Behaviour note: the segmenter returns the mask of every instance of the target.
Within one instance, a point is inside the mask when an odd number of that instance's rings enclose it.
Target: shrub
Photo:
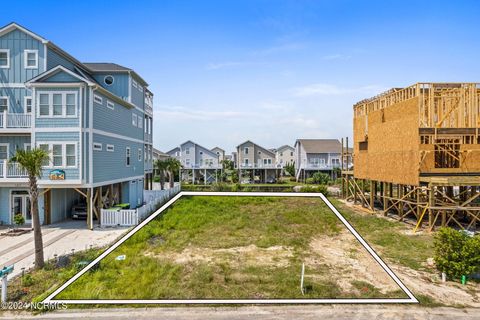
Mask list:
[[[306,184],[314,184],[315,183],[313,178],[307,178],[305,181]]]
[[[317,186],[302,186],[301,191],[301,192],[308,193],[323,193],[326,197],[328,194],[327,186],[323,185],[319,185]]]
[[[14,223],[18,226],[23,225],[25,223],[25,219],[21,213],[19,213],[14,215]]]
[[[312,175],[313,182],[314,184],[318,184],[325,185],[329,183],[330,179],[329,175],[324,173],[318,172],[317,172]]]
[[[480,235],[478,235],[471,237],[464,232],[455,230],[451,228],[441,228],[435,236],[434,241],[435,254],[434,259],[438,270],[445,273],[452,278],[461,278],[462,275],[468,275],[480,270]]]

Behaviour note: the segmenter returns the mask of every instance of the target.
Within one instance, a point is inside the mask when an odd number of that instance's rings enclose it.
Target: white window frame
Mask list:
[[[6,152],[7,158],[5,159],[1,159],[4,160],[9,160],[10,144],[8,143],[0,143],[0,146],[5,147],[6,147]]]
[[[114,152],[114,145],[112,144],[107,144],[106,147],[106,151],[109,152]]]
[[[109,109],[114,110],[114,103],[112,101],[108,100],[107,101],[106,105],[108,109],[109,107]]]
[[[37,112],[36,113],[37,118],[78,118],[78,92],[74,91],[38,91],[37,94],[37,98],[36,100],[38,104],[38,108],[36,108]],[[53,94],[60,94],[62,97],[62,115],[53,115]],[[48,115],[40,115],[40,94],[44,94],[48,95],[48,99],[49,113]],[[75,103],[75,113],[72,115],[67,115],[66,112],[67,108],[66,101],[67,94],[73,94]]]
[[[11,68],[10,67],[10,49],[0,49],[0,53],[1,52],[7,53],[7,65],[0,65],[0,68],[5,69]]]
[[[103,144],[98,142],[93,142],[93,150],[96,151],[102,151],[103,149]]]
[[[31,110],[30,112],[31,114],[33,110],[33,100],[32,96],[25,96],[24,99],[24,113],[28,113],[29,113],[29,112],[27,112],[27,100],[30,99]]]
[[[249,154],[249,147],[244,147],[244,154],[247,155]]]
[[[110,86],[114,84],[115,83],[115,79],[113,75],[106,75],[103,80],[104,80],[104,84],[108,86]],[[108,77],[111,77],[112,78],[112,82],[111,84],[107,84],[106,82],[106,78]]]
[[[38,54],[38,50],[34,50],[26,49],[24,51],[24,68],[27,69],[38,69],[39,62],[38,64],[39,57]],[[35,65],[33,66],[28,66],[28,54],[30,53],[34,53],[35,55]]]
[[[142,94],[144,90],[143,91],[143,86],[139,85],[138,84],[138,89]]]
[[[103,99],[102,97],[98,95],[94,95],[94,99],[93,99],[95,103],[102,105],[103,105]]]
[[[137,128],[138,118],[136,113],[132,113],[132,124],[135,128],[136,126]]]
[[[125,163],[126,167],[130,167],[131,163],[131,149],[130,147],[126,147],[125,150],[125,154],[126,158],[125,159]]]
[[[78,150],[78,141],[41,141],[36,143],[36,147],[40,147],[40,145],[47,145],[49,154],[49,163],[47,166],[43,166],[43,168],[50,169],[56,168],[70,169],[74,168],[78,168],[78,157],[79,159]],[[61,145],[62,155],[62,162],[61,166],[53,166],[53,145]],[[75,165],[71,166],[67,166],[66,145],[70,145],[74,145],[75,155]]]
[[[139,116],[138,117],[137,124],[138,128],[143,129],[143,122],[141,118],[143,117]]]
[[[142,148],[138,148],[138,161],[142,161],[142,152],[143,152]]]
[[[7,103],[7,113],[10,112],[10,101],[9,96],[0,96],[0,99],[6,99]]]

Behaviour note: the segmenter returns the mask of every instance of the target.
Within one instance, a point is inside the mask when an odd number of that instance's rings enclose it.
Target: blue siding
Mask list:
[[[53,68],[59,65],[61,65],[68,69],[69,69],[74,72],[74,64],[56,52],[51,49],[47,49],[47,68],[48,70]]]
[[[64,220],[71,217],[71,209],[73,205],[81,200],[81,197],[79,193],[72,189],[60,189],[51,189],[51,222],[54,223]]]
[[[137,143],[130,141],[94,134],[93,137],[93,142],[102,143],[102,151],[93,151],[93,157],[94,165],[93,169],[94,183],[111,180],[127,178],[135,176],[142,176],[144,173],[144,159],[142,153],[142,160],[138,162],[138,149],[143,150],[143,144]],[[129,167],[126,166],[126,147],[130,147],[131,153],[131,162]],[[108,143],[114,145],[114,152],[105,151]]]
[[[15,150],[18,149],[24,149],[24,144],[26,143],[30,143],[31,139],[29,135],[23,136],[6,136],[0,135],[0,144],[7,143],[9,144],[9,154],[10,152],[9,158],[13,157],[15,154]]]
[[[102,103],[101,105],[94,102],[93,127],[96,129],[113,133],[144,141],[143,140],[143,133],[144,131],[142,122],[142,128],[132,126],[132,114],[136,114],[143,122],[143,114],[135,109],[133,108],[128,108],[116,103],[114,105],[114,110],[107,108],[107,98],[98,92],[94,93],[102,98]]]
[[[133,79],[136,81],[137,81],[137,88],[133,87],[133,84],[131,89],[132,97],[131,102],[138,107],[143,110],[144,110],[144,95],[145,89],[142,84],[142,91],[139,90],[140,84],[138,81],[138,79],[132,78]]]
[[[99,84],[107,90],[118,96],[127,100],[129,93],[128,87],[129,85],[129,74],[113,73],[97,73],[92,76]],[[104,79],[106,75],[110,75],[114,77],[114,83],[109,86],[104,83]]]
[[[10,214],[10,196],[9,198],[10,193],[10,189],[8,188],[1,187],[0,190],[0,225],[10,224],[11,223]]]
[[[73,76],[62,71],[60,72],[58,72],[52,75],[45,80],[47,82],[77,82],[81,81],[77,78]]]
[[[45,71],[44,67],[45,59],[44,45],[39,41],[24,33],[18,30],[14,30],[0,37],[0,49],[10,49],[10,68],[6,69],[2,68],[0,70],[0,81],[8,83],[23,83],[32,78]],[[38,50],[38,69],[24,69],[24,49],[34,50]]]
[[[26,113],[25,104],[25,96],[31,97],[32,95],[31,90],[24,88],[18,88],[0,87],[0,96],[7,97],[9,98],[9,113]]]

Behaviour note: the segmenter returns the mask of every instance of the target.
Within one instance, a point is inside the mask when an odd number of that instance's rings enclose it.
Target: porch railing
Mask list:
[[[29,113],[24,114],[22,113],[8,113],[5,111],[0,113],[0,129],[15,128],[30,128],[31,126],[31,114]]]
[[[4,160],[0,160],[0,179],[13,178],[27,178],[28,176],[27,171],[22,168],[21,168],[20,164],[17,163]]]

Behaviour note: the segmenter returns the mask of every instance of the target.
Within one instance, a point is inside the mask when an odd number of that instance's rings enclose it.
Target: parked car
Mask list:
[[[71,213],[72,219],[86,219],[88,215],[87,210],[87,205],[84,203],[79,203],[81,204],[76,204],[72,206]]]

